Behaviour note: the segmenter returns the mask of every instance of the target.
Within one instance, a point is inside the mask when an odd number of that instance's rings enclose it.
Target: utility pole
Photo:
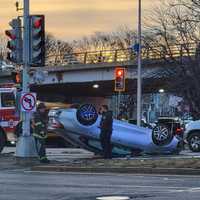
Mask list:
[[[23,11],[24,9],[23,22],[23,71],[23,93],[26,93],[30,91],[29,85],[29,81],[30,77],[28,72],[30,67],[30,27],[29,4],[29,0],[24,0]],[[22,127],[23,131],[21,136],[20,136],[17,144],[16,155],[17,157],[26,158],[36,157],[37,156],[34,138],[33,137],[30,132],[30,125],[31,113],[29,112],[22,112],[22,120],[23,124]]]
[[[141,122],[142,106],[142,85],[141,68],[141,63],[142,65],[141,60],[142,60],[141,55],[142,52],[140,51],[142,50],[141,45],[141,31],[142,33],[141,28],[141,0],[138,0],[138,49],[139,47],[138,52],[138,66],[137,83],[137,125],[140,126],[141,126]]]

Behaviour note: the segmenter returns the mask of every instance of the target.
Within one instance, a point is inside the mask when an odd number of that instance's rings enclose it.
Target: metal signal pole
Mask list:
[[[28,158],[37,156],[34,138],[31,136],[30,129],[30,122],[31,116],[30,112],[22,112],[22,121],[23,123],[22,128],[23,130],[22,134],[19,139],[17,144],[16,155],[18,157]],[[30,54],[29,56],[30,48],[30,38],[29,11],[29,0],[24,0],[24,11],[23,21],[24,26],[23,29],[24,29],[23,33],[23,93],[26,93],[30,91],[29,86],[29,76],[28,72],[30,67]]]
[[[141,59],[142,61],[141,56],[141,52],[142,54],[141,49],[142,49],[141,46],[141,36],[142,38],[141,34],[142,30],[141,32],[141,0],[138,0],[138,43],[139,47],[138,52],[138,66],[137,83],[137,125],[140,126],[141,126],[141,122],[142,106],[142,84],[141,67],[142,64]]]

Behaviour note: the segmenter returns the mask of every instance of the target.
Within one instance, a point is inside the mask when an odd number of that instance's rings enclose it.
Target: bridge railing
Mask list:
[[[137,59],[137,54],[130,48],[126,49],[108,50],[97,51],[85,52],[72,53],[68,54],[67,53],[58,55],[50,55],[47,60],[47,65],[54,65],[59,64],[63,65],[80,64],[90,64],[105,63],[122,62],[129,61],[133,61]],[[196,44],[192,43],[190,44],[184,45],[186,44],[181,44],[170,46],[170,48],[167,48],[163,46],[153,47],[146,47],[142,49],[142,59],[156,60],[167,59],[175,59],[186,56],[191,56],[195,55],[196,51]]]

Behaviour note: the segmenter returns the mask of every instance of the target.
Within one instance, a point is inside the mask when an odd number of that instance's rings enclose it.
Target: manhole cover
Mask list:
[[[101,196],[103,197],[98,197],[95,199],[100,200],[129,200],[131,199],[127,196]]]

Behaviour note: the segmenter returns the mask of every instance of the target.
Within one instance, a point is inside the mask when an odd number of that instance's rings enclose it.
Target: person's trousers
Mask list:
[[[100,135],[100,140],[103,152],[103,157],[106,159],[112,158],[112,151],[111,138],[112,132],[108,131],[102,131]]]
[[[35,136],[36,147],[38,155],[40,160],[45,159],[46,159],[46,150],[45,143],[45,139],[37,138]]]

